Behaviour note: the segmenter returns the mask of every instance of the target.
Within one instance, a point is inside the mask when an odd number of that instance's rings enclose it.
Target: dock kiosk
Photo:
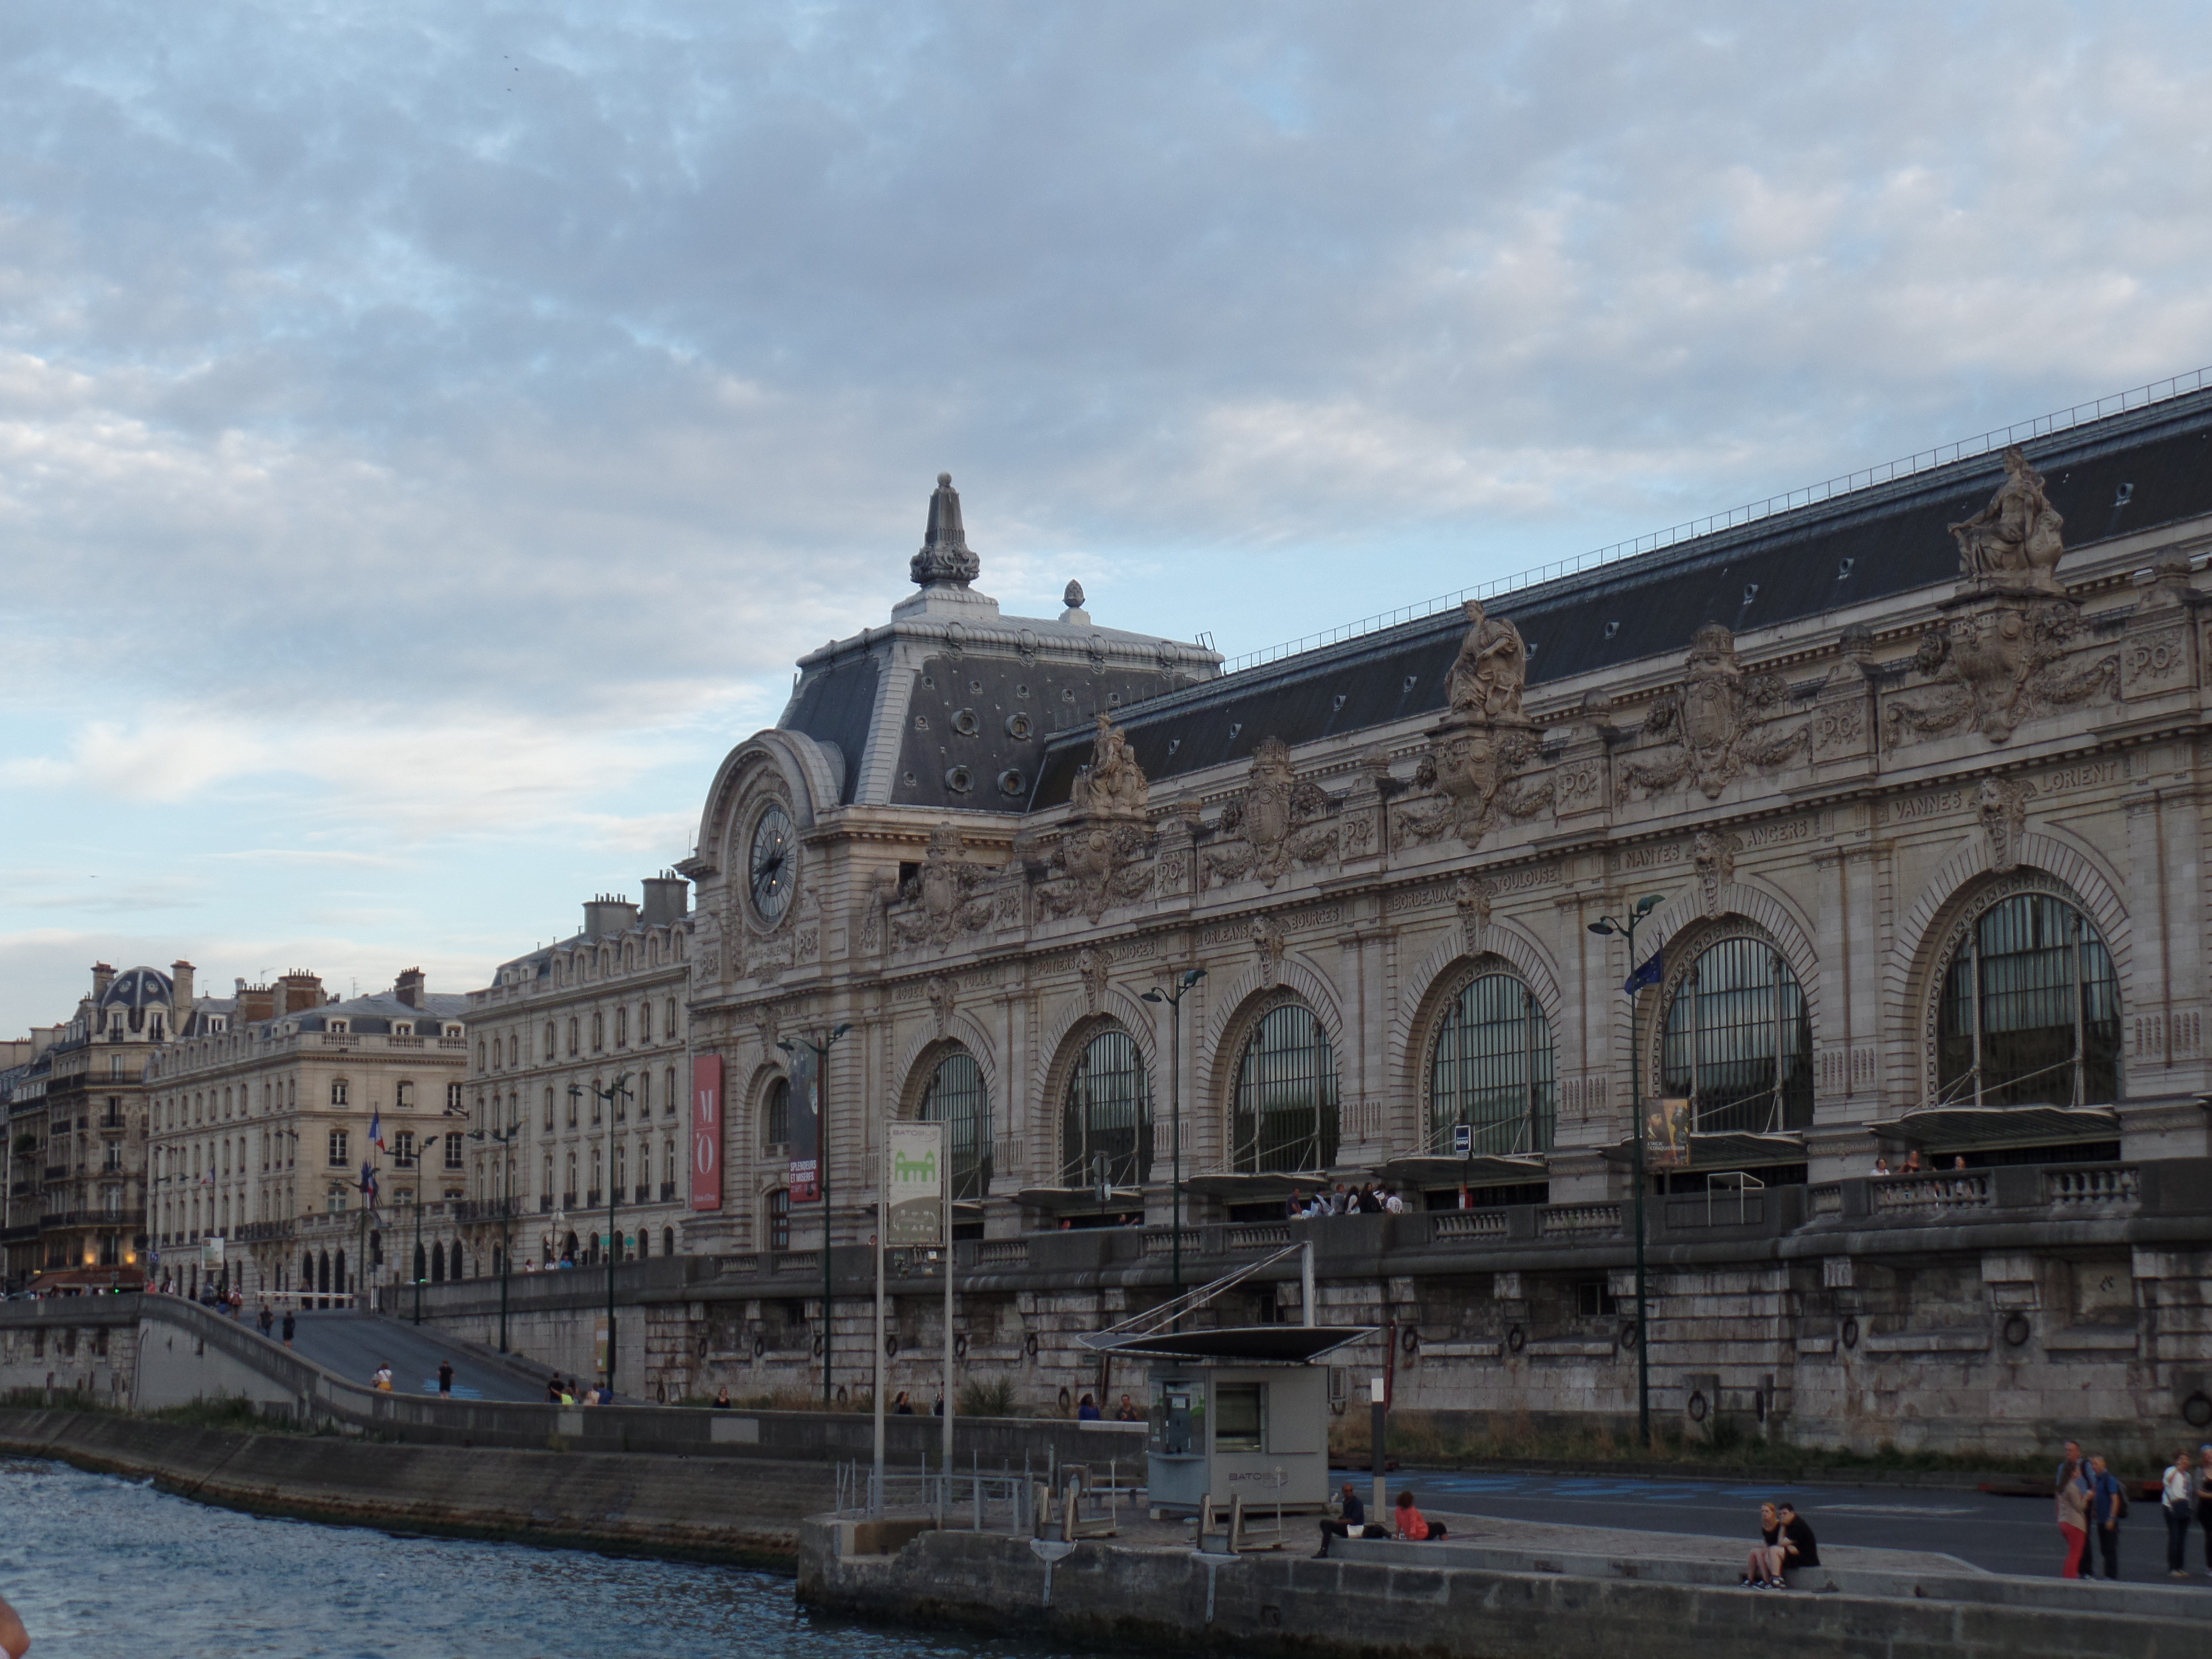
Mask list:
[[[1330,1418],[1328,1369],[1315,1363],[1338,1348],[1373,1335],[1376,1328],[1315,1326],[1311,1246],[1290,1247],[1119,1326],[1081,1339],[1087,1346],[1115,1358],[1144,1362],[1149,1368],[1148,1507],[1161,1518],[1198,1516],[1208,1503],[1224,1512],[1239,1498],[1244,1509],[1312,1514],[1325,1507],[1329,1490],[1328,1435]],[[1231,1287],[1294,1252],[1304,1254],[1304,1323],[1191,1329],[1198,1310]]]

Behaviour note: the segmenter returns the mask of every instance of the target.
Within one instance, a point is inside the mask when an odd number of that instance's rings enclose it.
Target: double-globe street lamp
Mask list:
[[[616,1299],[614,1272],[616,1255],[616,1213],[618,1194],[613,1180],[614,1171],[612,1119],[614,1102],[635,1098],[628,1085],[632,1073],[625,1070],[605,1090],[593,1083],[588,1091],[609,1108],[608,1158],[605,1171],[608,1200],[608,1235],[605,1244],[607,1304],[607,1340],[605,1360],[605,1385],[611,1395],[614,1388],[617,1350]],[[571,1083],[567,1091],[571,1098],[579,1098],[586,1091],[584,1086]]]
[[[817,1059],[813,1082],[817,1122],[816,1135],[817,1181],[823,1209],[822,1259],[823,1275],[822,1340],[823,1410],[831,1409],[832,1281],[830,1238],[831,1217],[827,1107],[827,1057],[832,1047],[852,1030],[850,1023],[840,1023],[823,1038],[780,1039],[775,1046],[793,1060],[801,1047],[811,1051]]]
[[[1630,972],[1622,987],[1631,1001],[1631,1119],[1633,1145],[1636,1326],[1639,1434],[1639,1443],[1648,1450],[1650,1444],[1649,1366],[1650,1329],[1647,1319],[1647,1280],[1645,1244],[1645,1137],[1640,1107],[1640,1060],[1637,1041],[1637,999],[1644,986],[1655,981],[1656,974],[1646,975],[1635,961],[1635,933],[1667,896],[1655,893],[1639,899],[1625,921],[1607,915],[1589,924],[1589,931],[1600,936],[1625,935]]]
[[[1181,1141],[1179,1087],[1180,1029],[1180,1002],[1206,975],[1203,967],[1189,968],[1171,988],[1157,988],[1143,994],[1142,1000],[1154,1005],[1166,1004],[1170,1012],[1170,1102],[1172,1160],[1172,1267],[1174,1291],[1179,1299],[1182,1290],[1182,1259]]]

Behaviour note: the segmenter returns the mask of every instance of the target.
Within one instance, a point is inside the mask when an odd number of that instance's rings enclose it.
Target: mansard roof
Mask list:
[[[2003,475],[1996,451],[1859,489],[1485,601],[1492,613],[1514,621],[1527,642],[1528,688],[1686,652],[1698,627],[1716,621],[1739,633],[1794,622],[1955,580],[1960,556],[1947,528],[1982,509]],[[1231,674],[1123,709],[1116,718],[1152,784],[1249,757],[1270,735],[1294,745],[1443,712],[1446,677],[1467,626],[1454,609]],[[2212,512],[2212,388],[2075,426],[2021,445],[2064,519],[2068,550]],[[1068,720],[1048,741],[1030,805],[1034,811],[1066,803],[1074,773],[1091,758],[1091,732]]]

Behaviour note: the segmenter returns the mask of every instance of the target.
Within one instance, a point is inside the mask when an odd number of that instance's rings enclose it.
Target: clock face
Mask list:
[[[750,841],[748,865],[748,889],[755,912],[770,927],[779,921],[787,908],[792,890],[793,826],[782,806],[771,804],[757,820]]]

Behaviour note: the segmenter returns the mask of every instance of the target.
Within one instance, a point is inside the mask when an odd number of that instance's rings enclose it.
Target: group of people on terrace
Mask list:
[[[1285,1213],[1290,1219],[1307,1219],[1354,1213],[1403,1213],[1407,1206],[1394,1184],[1363,1183],[1355,1188],[1341,1182],[1329,1191],[1316,1189],[1310,1195],[1303,1189],[1294,1189],[1287,1201]]]

